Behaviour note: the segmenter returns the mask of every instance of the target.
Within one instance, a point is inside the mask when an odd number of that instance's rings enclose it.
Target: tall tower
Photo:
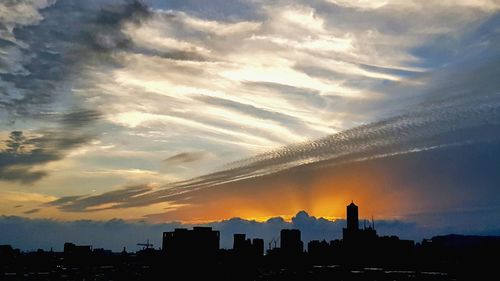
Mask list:
[[[358,230],[359,228],[358,210],[358,206],[356,206],[352,201],[347,207],[347,229],[350,230]]]

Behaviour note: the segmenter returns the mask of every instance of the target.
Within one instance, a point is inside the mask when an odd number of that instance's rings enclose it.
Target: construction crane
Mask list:
[[[143,250],[147,250],[153,247],[153,244],[149,242],[149,240],[148,238],[146,243],[137,243],[138,246],[142,246],[143,248]]]
[[[276,248],[277,248],[277,243],[279,239],[280,238],[272,238],[270,242],[268,244],[268,248],[269,250]],[[272,246],[274,243],[274,248]]]

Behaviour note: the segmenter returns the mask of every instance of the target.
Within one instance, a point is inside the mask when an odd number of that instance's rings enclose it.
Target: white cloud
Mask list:
[[[108,114],[107,120],[147,142],[148,131],[164,131],[155,135],[154,141],[168,145],[174,154],[210,146],[221,162],[234,159],[225,157],[221,148],[230,143],[231,150],[242,155],[249,155],[295,142],[311,139],[374,120],[378,114],[376,110],[371,113],[356,108],[368,108],[370,103],[382,108],[381,103],[394,97],[378,88],[385,83],[407,84],[413,87],[420,85],[400,73],[411,72],[419,75],[433,69],[418,66],[425,58],[417,56],[411,51],[436,36],[461,33],[461,27],[485,15],[481,12],[472,12],[450,22],[438,18],[421,9],[422,2],[406,3],[395,1],[329,1],[339,5],[363,9],[345,11],[322,9],[316,1],[308,4],[297,1],[293,3],[274,3],[256,4],[262,17],[254,19],[237,20],[206,19],[199,14],[175,10],[152,10],[152,16],[140,22],[125,22],[122,30],[139,49],[133,52],[125,50],[114,55],[122,64],[121,68],[94,74],[96,88],[103,94],[96,106]],[[421,15],[431,20],[421,23],[409,15]],[[385,26],[403,30],[399,34]],[[471,3],[460,3],[459,9],[464,6],[469,7]],[[398,21],[409,16],[409,23]],[[129,147],[138,146],[130,142]],[[315,102],[310,96],[313,92]]]

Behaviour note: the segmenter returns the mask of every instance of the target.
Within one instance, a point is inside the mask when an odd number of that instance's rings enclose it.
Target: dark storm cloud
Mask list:
[[[13,246],[28,250],[39,248],[61,250],[65,242],[70,241],[79,244],[90,244],[97,248],[103,248],[121,251],[125,245],[128,251],[138,250],[136,243],[150,239],[156,248],[161,247],[162,232],[171,231],[175,228],[182,227],[190,228],[194,225],[176,223],[152,224],[141,222],[129,222],[117,219],[106,221],[99,221],[83,220],[67,222],[44,219],[29,219],[3,215],[0,219],[0,240]],[[249,238],[264,238],[266,244],[279,237],[280,230],[286,228],[299,228],[302,233],[302,239],[306,245],[308,241],[316,239],[326,239],[327,241],[340,238],[345,221],[341,220],[331,221],[321,218],[313,217],[302,211],[292,218],[292,222],[287,222],[279,217],[272,218],[264,222],[258,222],[237,218],[205,224],[202,226],[210,226],[217,230],[221,231],[221,248],[232,248],[233,233],[246,233]],[[377,230],[381,234],[396,234],[409,239],[421,239],[435,234],[438,229],[429,229],[410,222],[398,221],[376,221]]]

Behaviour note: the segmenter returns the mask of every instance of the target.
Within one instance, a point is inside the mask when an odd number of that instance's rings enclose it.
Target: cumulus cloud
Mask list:
[[[139,250],[136,244],[149,238],[156,248],[161,247],[162,232],[171,231],[175,228],[183,227],[190,228],[195,225],[176,223],[152,224],[141,222],[131,222],[117,219],[106,221],[81,220],[69,222],[50,220],[1,216],[0,225],[3,230],[0,234],[0,239],[5,243],[11,244],[24,250],[31,250],[39,248],[61,250],[65,241],[69,241],[79,244],[90,244],[97,248],[105,248],[120,251],[125,247],[130,251]],[[302,240],[306,243],[311,240],[324,239],[328,241],[341,238],[342,228],[346,226],[344,220],[331,221],[323,218],[317,218],[301,211],[288,222],[280,217],[271,218],[263,222],[254,221],[237,218],[204,224],[204,226],[210,226],[217,230],[221,231],[221,248],[232,248],[233,233],[245,233],[251,238],[264,238],[266,245],[274,239],[279,241],[279,233],[282,228],[296,228],[302,231]],[[436,234],[437,229],[428,229],[410,222],[396,221],[376,221],[378,233],[389,234],[397,234],[410,239],[420,239]]]

